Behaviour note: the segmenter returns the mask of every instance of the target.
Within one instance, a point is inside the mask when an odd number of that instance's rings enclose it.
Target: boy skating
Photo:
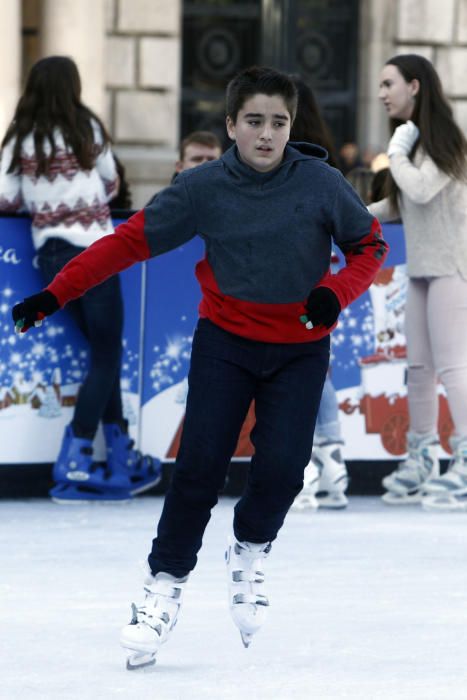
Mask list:
[[[235,508],[233,534],[227,557],[231,613],[246,645],[262,624],[268,606],[263,565],[287,513],[303,483],[303,474],[312,449],[312,434],[329,360],[329,333],[335,325],[340,311],[368,288],[388,252],[378,224],[343,177],[325,163],[326,152],[319,147],[303,143],[294,148],[287,144],[296,108],[296,90],[289,77],[270,68],[250,68],[237,75],[227,88],[227,131],[236,143],[218,160],[184,172],[141,211],[67,265],[46,289],[13,308],[14,321],[23,320],[23,330],[33,325],[40,314],[48,315],[107,277],[135,263],[175,248],[199,234],[206,243],[206,256],[195,269],[203,293],[199,321],[193,341],[185,422],[176,464],[148,562],[150,568],[145,583],[146,599],[140,607],[134,606],[131,623],[122,630],[121,642],[129,654],[129,667],[152,662],[176,623],[188,575],[194,567],[211,510],[216,503],[250,402],[255,400],[256,424],[251,437],[255,450],[245,491]],[[347,265],[334,276],[329,273],[332,240],[343,250]]]

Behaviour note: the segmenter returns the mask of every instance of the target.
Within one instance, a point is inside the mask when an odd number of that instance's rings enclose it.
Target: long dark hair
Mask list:
[[[40,60],[31,68],[23,94],[19,101],[12,121],[2,142],[2,147],[15,137],[15,142],[12,160],[8,172],[15,172],[20,165],[22,142],[28,134],[33,133],[35,152],[38,162],[36,175],[47,174],[51,163],[56,154],[56,145],[53,132],[55,128],[60,129],[66,144],[72,150],[82,169],[87,170],[92,169],[96,156],[96,148],[91,120],[95,120],[101,129],[103,145],[111,141],[101,121],[92,111],[81,102],[81,82],[77,67],[73,60],[64,56],[51,56]],[[51,148],[50,156],[45,154],[44,144],[47,139]]]
[[[419,128],[420,137],[409,156],[412,160],[419,144],[442,172],[455,179],[462,180],[466,178],[467,142],[461,130],[454,120],[452,110],[444,94],[439,76],[430,61],[418,54],[406,54],[393,57],[387,61],[385,65],[394,65],[407,83],[415,79],[419,81],[420,87],[415,97],[414,109],[411,119]],[[397,206],[398,187],[389,171],[386,188],[393,206]],[[403,121],[396,119],[390,119],[391,134]]]
[[[313,92],[311,88],[297,75],[290,75],[297,89],[298,95],[298,104],[296,116],[291,129],[290,138],[291,141],[304,141],[317,144],[325,148],[329,153],[328,161],[333,167],[337,167],[337,159],[331,134],[322,116]]]

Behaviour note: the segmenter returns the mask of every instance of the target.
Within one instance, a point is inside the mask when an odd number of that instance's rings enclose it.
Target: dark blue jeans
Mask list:
[[[224,481],[251,400],[255,401],[256,423],[251,436],[255,451],[250,467],[247,485],[234,513],[234,533],[238,540],[261,543],[274,540],[295,497],[302,488],[304,469],[310,458],[315,423],[329,361],[330,337],[315,342],[296,344],[278,344],[253,341],[229,333],[203,318],[198,324],[193,341],[185,422],[172,481],[167,493],[155,540],[148,560],[152,572],[164,571],[176,576],[184,576],[195,567],[204,532]]]
[[[120,380],[122,349],[123,315],[123,303],[119,277],[116,275],[90,290],[80,298],[67,304],[66,310],[73,318],[89,344],[90,363],[87,375],[80,389],[75,408],[72,424],[75,435],[92,439],[96,432],[100,420],[106,423],[123,423],[123,417]],[[59,238],[48,239],[38,252],[38,263],[46,284],[50,283],[56,274],[75,256],[82,252],[83,248],[76,247]]]

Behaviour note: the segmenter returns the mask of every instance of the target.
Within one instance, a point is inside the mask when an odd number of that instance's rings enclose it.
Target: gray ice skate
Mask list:
[[[320,477],[320,472],[316,464],[312,458],[304,470],[304,484],[301,492],[296,497],[291,507],[293,511],[316,510],[319,506],[316,496],[318,490]]]
[[[262,569],[264,561],[271,549],[271,542],[261,543],[238,542],[234,537],[229,542],[225,555],[228,575],[229,599],[229,606],[233,621],[239,629],[243,645],[247,648],[265,620],[269,604],[268,599],[264,592],[264,574]]]
[[[121,630],[120,643],[127,653],[127,670],[133,670],[155,664],[157,651],[167,640],[177,621],[178,613],[182,602],[184,590],[188,577],[178,579],[167,573],[161,572],[154,576],[150,574],[146,577],[144,588],[146,594],[144,603],[138,607],[132,603],[132,620]]]
[[[382,497],[383,501],[390,505],[403,505],[421,502],[425,486],[428,480],[439,476],[439,461],[438,457],[439,441],[435,435],[419,435],[412,433],[407,433],[408,458],[400,463],[397,469],[382,480],[382,485],[388,491]]]
[[[348,474],[345,462],[342,456],[342,451],[341,449],[343,442],[324,442],[320,444],[316,444],[313,449],[312,458],[320,472],[320,479],[316,496],[319,508],[336,509],[343,509],[347,507],[348,503],[346,492],[349,482]]]
[[[456,511],[467,509],[467,437],[451,436],[450,441],[453,452],[453,456],[450,462],[447,472],[441,476],[436,476],[426,481],[424,487],[424,493],[422,499],[422,505],[424,509],[429,510]]]

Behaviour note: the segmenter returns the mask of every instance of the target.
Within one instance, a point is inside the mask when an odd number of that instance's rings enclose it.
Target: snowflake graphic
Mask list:
[[[153,390],[157,393],[182,380],[187,375],[187,369],[191,352],[192,339],[192,335],[180,335],[166,338],[166,346],[162,348],[158,345],[154,345],[153,350],[156,357],[149,369],[149,375]]]
[[[374,334],[373,311],[368,292],[342,312],[338,325],[332,336],[331,366],[332,370],[332,379],[336,388],[359,385],[360,381],[359,359],[374,352]]]
[[[46,326],[19,336],[11,332],[11,327],[8,323],[3,326],[4,334],[0,342],[3,347],[0,365],[0,388],[12,387],[19,371],[24,382],[36,382],[39,375],[43,384],[52,384],[52,374],[60,367],[63,385],[81,383],[88,371],[89,356],[87,348],[83,346],[83,340],[78,336],[70,342],[69,334],[65,332],[64,326],[52,323],[49,319]],[[122,378],[127,391],[137,392],[139,371],[139,354],[132,351],[127,342],[124,348]]]

